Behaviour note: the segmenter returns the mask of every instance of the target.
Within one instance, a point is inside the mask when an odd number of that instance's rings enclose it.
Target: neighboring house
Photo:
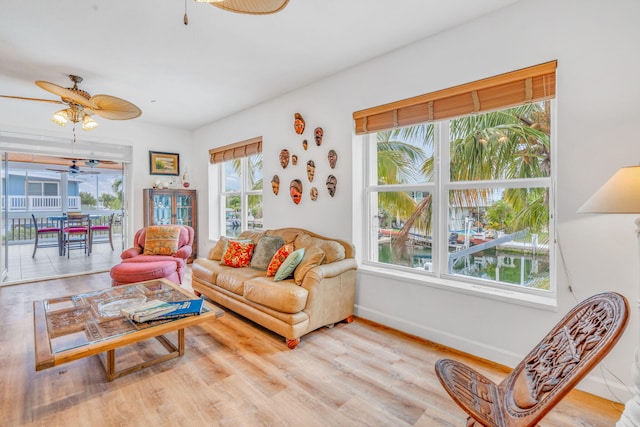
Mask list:
[[[58,173],[54,175],[44,171],[31,170],[21,171],[8,171],[9,178],[6,184],[7,197],[2,199],[3,207],[7,203],[9,212],[28,212],[51,211],[79,211],[81,207],[80,199],[79,180],[69,173],[65,180],[62,174]],[[63,184],[66,180],[68,205],[65,209],[63,201]]]

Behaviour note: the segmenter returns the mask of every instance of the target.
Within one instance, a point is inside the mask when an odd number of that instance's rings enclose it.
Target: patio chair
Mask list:
[[[70,258],[70,251],[73,249],[83,249],[85,254],[86,255],[90,255],[90,233],[91,221],[89,215],[77,214],[73,214],[69,213],[63,231],[63,253],[66,253],[67,257]]]
[[[109,243],[113,252],[114,248],[113,243],[113,235],[112,230],[114,222],[115,213],[112,213],[109,218],[106,224],[92,224],[90,228],[90,252],[93,248],[93,244],[98,243]],[[107,232],[108,240],[95,240],[96,233],[101,234],[105,232]]]
[[[35,238],[34,247],[32,255],[32,258],[34,258],[37,250],[40,247],[59,247],[59,254],[61,253],[60,242],[60,233],[61,229],[58,227],[40,226],[34,214],[32,214],[32,225],[35,231]],[[55,242],[47,241],[41,241],[41,235],[50,235],[55,233],[56,238]]]
[[[622,334],[628,321],[628,303],[625,297],[611,291],[590,297],[571,310],[517,366],[501,383],[497,384],[466,365],[450,359],[443,359],[436,362],[436,373],[442,385],[457,404],[469,415],[466,426],[484,426],[511,427],[534,426],[601,361],[614,346]]]

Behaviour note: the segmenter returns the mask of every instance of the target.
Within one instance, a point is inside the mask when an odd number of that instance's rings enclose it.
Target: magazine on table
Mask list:
[[[176,306],[167,302],[159,300],[152,300],[141,304],[125,307],[121,309],[121,314],[129,319],[138,322],[144,322],[150,320],[156,319],[158,316],[166,314],[175,310]]]
[[[203,305],[203,299],[200,298],[196,299],[180,301],[167,302],[175,307],[174,310],[164,314],[159,315],[152,320],[171,319],[180,318],[184,317],[197,315],[201,314],[202,309]]]

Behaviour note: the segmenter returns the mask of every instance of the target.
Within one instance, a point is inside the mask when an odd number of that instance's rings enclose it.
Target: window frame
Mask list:
[[[246,156],[240,157],[217,163],[219,188],[219,214],[220,222],[219,226],[221,231],[225,230],[221,235],[226,234],[226,206],[227,198],[231,196],[239,196],[241,201],[240,210],[240,223],[239,233],[248,229],[249,196],[258,196],[263,197],[264,184],[261,190],[251,190],[248,180],[248,163],[251,157],[263,154],[260,152]],[[240,162],[240,190],[226,191],[226,167],[229,163],[235,160]]]
[[[363,266],[370,267],[383,274],[398,275],[420,284],[438,284],[450,289],[455,288],[462,290],[504,296],[514,300],[539,302],[543,305],[554,305],[557,292],[556,253],[556,226],[555,222],[557,206],[555,192],[557,175],[556,166],[557,151],[556,128],[557,105],[555,98],[549,100],[551,107],[550,123],[551,127],[550,140],[551,169],[548,177],[517,179],[473,181],[450,181],[450,134],[449,127],[451,118],[423,123],[425,125],[434,124],[434,175],[432,183],[379,185],[377,179],[377,132],[362,135],[359,143],[364,144],[363,167],[363,189],[364,217],[362,233],[364,249],[362,259]],[[449,190],[484,188],[541,188],[549,189],[549,290],[535,289],[489,280],[453,274],[448,272],[448,246],[447,241],[449,222]],[[374,238],[377,219],[377,203],[373,195],[383,191],[411,191],[430,192],[433,198],[432,209],[432,238],[437,244],[432,247],[432,271],[421,270],[377,261],[378,241]]]

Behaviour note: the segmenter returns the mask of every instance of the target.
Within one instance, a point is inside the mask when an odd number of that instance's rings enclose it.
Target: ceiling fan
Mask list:
[[[95,128],[98,124],[91,116],[95,114],[105,119],[118,120],[132,119],[141,115],[141,110],[135,105],[125,100],[109,95],[100,94],[92,96],[87,92],[77,87],[83,80],[82,76],[68,75],[73,83],[73,87],[67,88],[46,81],[38,80],[34,83],[45,90],[60,97],[60,100],[55,100],[14,96],[0,95],[0,97],[61,104],[68,107],[54,113],[50,120],[62,127],[69,122],[73,123],[75,132],[75,124],[81,122],[83,130],[90,130]]]
[[[290,0],[194,0],[199,3],[207,3],[224,10],[239,13],[259,15],[272,14],[280,11],[285,8],[289,1]],[[183,20],[184,24],[188,26],[188,19],[185,0],[185,12]]]
[[[99,173],[101,172],[92,170],[90,171],[84,171],[79,168],[81,167],[76,164],[78,160],[74,159],[71,159],[72,164],[66,169],[59,169],[47,168],[46,170],[62,173],[68,173],[73,175],[76,174],[101,174]]]

